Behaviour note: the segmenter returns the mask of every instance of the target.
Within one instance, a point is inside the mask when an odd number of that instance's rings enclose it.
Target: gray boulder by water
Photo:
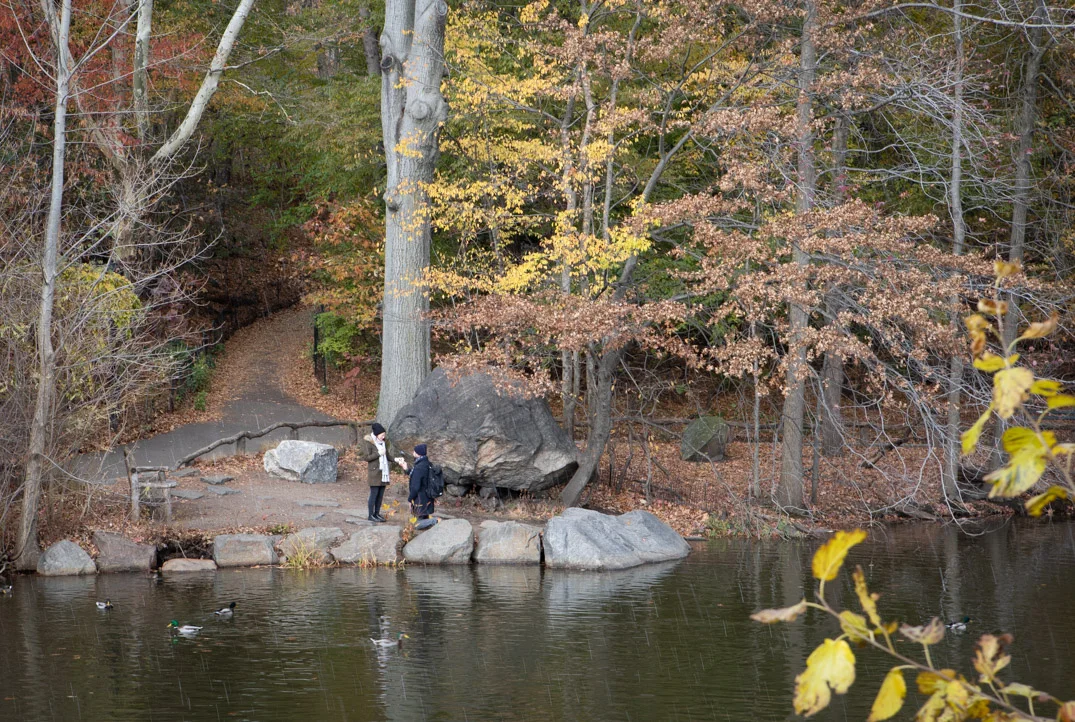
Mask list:
[[[277,560],[273,545],[273,538],[269,536],[256,534],[229,534],[216,536],[213,543],[213,559],[218,567],[237,567],[275,564]]]
[[[404,559],[409,562],[424,564],[468,564],[474,548],[474,536],[473,529],[469,521],[462,519],[445,519],[420,534],[406,545],[403,550]]]
[[[327,561],[329,557],[329,549],[340,540],[345,537],[345,533],[338,527],[312,527],[303,529],[296,533],[287,536],[277,543],[276,548],[284,557],[292,557],[299,553],[305,552],[319,561]]]
[[[215,571],[217,567],[216,563],[210,559],[198,559],[176,558],[165,561],[161,567],[161,572],[167,574],[173,573],[202,572]]]
[[[722,461],[725,457],[725,450],[729,437],[729,427],[722,418],[715,416],[703,416],[690,423],[683,432],[681,443],[681,458],[686,461],[694,462],[711,461]]]
[[[683,558],[689,554],[690,546],[680,535],[649,512],[638,510],[616,517],[585,509],[569,508],[561,515],[550,520],[544,533],[544,551],[546,565],[551,568],[564,568],[598,570],[624,569],[646,563],[665,561]]]
[[[341,563],[392,564],[398,562],[401,537],[401,527],[393,525],[377,525],[364,528],[352,534],[349,539],[331,550],[332,558]]]
[[[156,564],[156,549],[155,545],[139,544],[134,542],[119,534],[101,531],[94,531],[93,540],[99,552],[96,562],[100,572],[106,573],[111,572],[150,571]]]
[[[265,471],[273,475],[287,480],[313,484],[322,483],[335,483],[337,479],[337,470],[338,454],[335,448],[329,445],[315,442],[294,440],[284,440],[275,448],[265,452],[263,462]]]
[[[459,378],[454,385],[443,369],[436,369],[424,380],[412,403],[400,410],[390,427],[387,435],[404,449],[416,443],[427,443],[431,462],[443,466],[446,484],[459,486],[476,485],[535,491],[561,484],[571,477],[577,466],[577,448],[556,422],[544,400],[509,395],[506,389],[498,390],[490,376],[473,374]]]
[[[62,540],[48,547],[39,558],[37,566],[37,573],[46,576],[55,576],[93,574],[98,570],[91,556],[77,544],[68,540]]]
[[[473,559],[478,563],[493,564],[539,564],[541,560],[541,529],[513,521],[501,522],[486,519],[480,526]]]

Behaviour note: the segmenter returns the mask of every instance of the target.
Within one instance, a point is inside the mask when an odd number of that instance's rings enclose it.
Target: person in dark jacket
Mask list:
[[[372,426],[372,433],[363,439],[363,458],[368,464],[368,483],[370,487],[370,493],[368,501],[368,520],[378,522],[387,521],[380,513],[386,486],[390,483],[389,468],[390,463],[395,463],[406,473],[409,467],[400,454],[386,439],[386,431],[381,424],[375,422]]]
[[[418,444],[414,449],[415,462],[410,472],[408,500],[411,504],[413,514],[420,520],[429,518],[434,512],[434,499],[430,496],[428,487],[430,470],[430,463],[427,456],[427,448],[425,444]]]

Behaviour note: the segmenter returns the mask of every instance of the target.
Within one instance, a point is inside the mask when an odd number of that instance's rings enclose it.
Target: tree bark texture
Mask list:
[[[40,551],[37,535],[37,515],[40,497],[48,466],[47,444],[54,420],[53,413],[56,379],[55,353],[52,342],[52,320],[57,276],[62,213],[66,142],[66,117],[70,86],[69,43],[72,0],[63,0],[60,17],[56,19],[51,7],[46,9],[56,53],[56,83],[53,150],[50,203],[41,265],[42,281],[36,336],[40,375],[29,441],[29,455],[24,480],[20,526],[16,542],[15,561],[19,570],[35,569]],[[42,0],[44,6],[52,0]]]
[[[823,358],[821,385],[821,417],[820,421],[821,445],[821,454],[827,457],[836,457],[842,454],[844,447],[844,427],[841,409],[841,402],[844,379],[843,357],[835,350],[827,350]],[[833,138],[833,203],[838,206],[845,202],[847,178],[846,161],[851,118],[846,114],[841,114],[837,120]],[[825,296],[826,312],[832,324],[838,324],[837,318],[840,311],[838,288]]]
[[[594,413],[586,448],[580,455],[578,468],[561,493],[561,500],[565,507],[572,507],[577,505],[586,486],[594,475],[610,436],[611,426],[612,395],[615,373],[625,349],[621,348],[607,352],[595,361],[594,365],[596,373]]]
[[[368,7],[362,6],[359,10],[359,16],[365,25],[362,37],[363,47],[367,70],[367,75],[371,77],[377,77],[381,75],[378,35],[371,23],[371,14]]]
[[[382,128],[387,164],[385,262],[381,391],[377,419],[388,426],[400,409],[411,401],[430,368],[428,307],[429,297],[425,278],[429,263],[431,209],[424,187],[432,181],[438,153],[438,130],[447,117],[447,105],[439,91],[444,72],[443,51],[447,4],[441,0],[388,0],[381,42],[382,98]]]
[[[803,508],[803,434],[802,429],[805,406],[805,377],[807,361],[803,337],[808,321],[807,309],[797,303],[791,303],[789,313],[788,359],[786,377],[786,394],[782,416],[781,469],[776,502],[786,508]],[[816,18],[816,6],[807,1],[800,50],[799,90],[797,113],[798,135],[798,212],[805,213],[813,209],[816,184],[816,169],[813,148],[814,136],[811,128],[813,83],[816,71],[816,50],[813,35]],[[807,255],[796,244],[793,248],[793,261],[800,266],[808,262]]]
[[[138,138],[145,143],[149,138],[148,75],[148,69],[150,61],[150,43],[152,27],[153,0],[141,0],[138,7],[135,47],[135,57],[133,71],[133,96]]]

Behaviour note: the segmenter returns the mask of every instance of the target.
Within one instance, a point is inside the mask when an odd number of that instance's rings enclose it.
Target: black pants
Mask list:
[[[386,486],[374,486],[370,487],[370,493],[368,501],[368,510],[369,516],[374,517],[379,516]]]

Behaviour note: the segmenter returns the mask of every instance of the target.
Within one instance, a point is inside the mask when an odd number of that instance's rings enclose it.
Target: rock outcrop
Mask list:
[[[337,562],[351,564],[370,564],[379,565],[396,563],[399,558],[399,549],[401,538],[401,527],[393,525],[378,525],[366,527],[352,534],[349,539],[338,546],[331,549],[331,555]]]
[[[98,570],[91,556],[77,544],[68,540],[62,540],[48,547],[39,558],[37,566],[37,573],[46,576],[55,576],[93,574]]]
[[[287,480],[313,484],[324,483],[335,483],[337,479],[338,452],[333,446],[316,442],[293,440],[284,440],[275,448],[265,452],[263,462],[265,471],[273,475]]]
[[[729,428],[727,424],[722,418],[714,416],[703,416],[693,421],[685,428],[681,440],[681,458],[688,462],[721,461],[725,458],[725,450],[729,437]]]
[[[474,559],[477,563],[490,564],[539,564],[541,560],[541,530],[536,527],[512,521],[502,522],[487,520],[482,522],[479,530],[474,553]]]
[[[324,562],[330,560],[329,549],[346,536],[342,529],[335,527],[310,527],[285,537],[277,543],[276,548],[283,557],[291,557],[300,552],[308,553],[310,557],[318,562]]]
[[[161,567],[161,572],[166,574],[171,573],[202,572],[215,571],[217,567],[216,563],[210,559],[198,559],[177,558],[166,560]]]
[[[474,485],[533,491],[545,489],[566,482],[577,468],[577,448],[556,422],[544,400],[523,398],[498,388],[488,375],[473,374],[459,378],[454,385],[443,369],[437,369],[424,380],[413,402],[400,411],[390,426],[389,437],[405,449],[419,442],[428,444],[430,462],[443,466],[446,483],[458,487]]]
[[[94,531],[93,540],[99,552],[96,562],[99,571],[103,573],[117,572],[148,571],[156,567],[156,549],[155,545],[139,544],[128,539],[124,535],[103,531]]]
[[[474,547],[474,533],[470,522],[463,519],[448,519],[441,521],[431,528],[421,533],[407,544],[402,551],[406,562],[425,564],[469,564]]]
[[[213,544],[213,559],[218,567],[235,567],[265,565],[275,564],[277,559],[273,546],[273,538],[269,536],[256,534],[229,534],[215,537]]]
[[[650,512],[638,510],[616,517],[590,510],[571,508],[549,521],[544,536],[545,563],[547,567],[591,570],[622,569],[646,563],[665,561],[683,558],[689,554],[690,546],[680,535]]]

